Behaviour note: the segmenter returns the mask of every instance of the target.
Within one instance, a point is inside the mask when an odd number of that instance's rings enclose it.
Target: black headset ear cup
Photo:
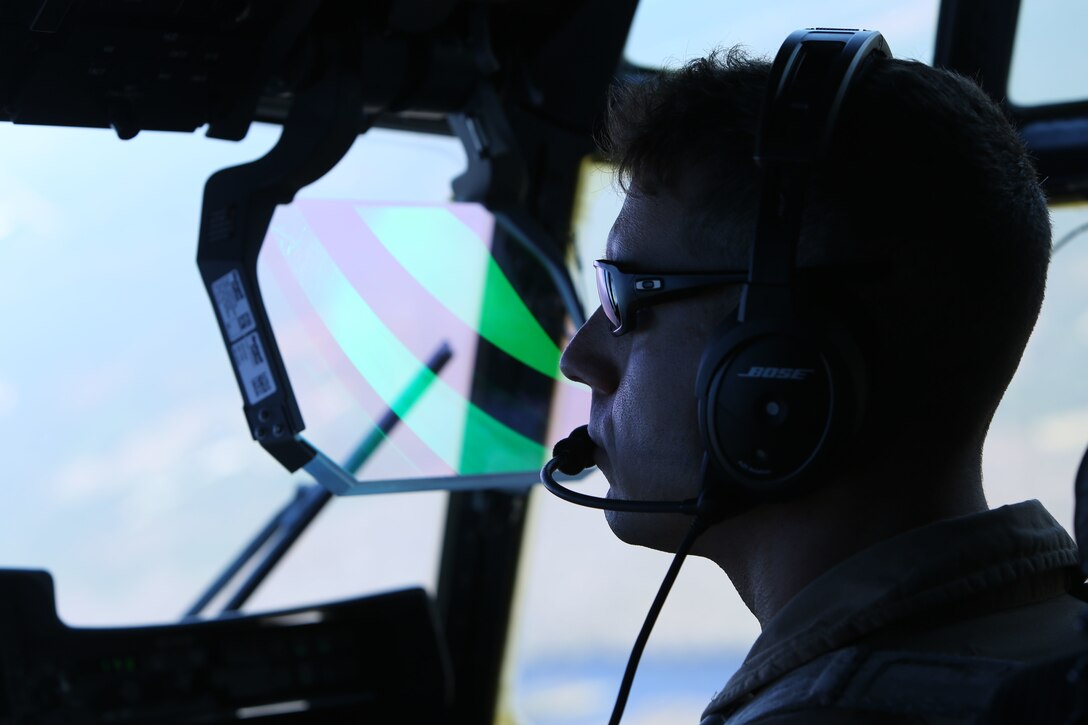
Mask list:
[[[855,434],[864,405],[866,378],[861,356],[844,327],[827,317],[802,321],[785,319],[739,323],[728,320],[703,353],[696,384],[700,428],[708,458],[721,474],[720,479],[760,499],[779,499],[798,494],[818,482],[819,474]]]

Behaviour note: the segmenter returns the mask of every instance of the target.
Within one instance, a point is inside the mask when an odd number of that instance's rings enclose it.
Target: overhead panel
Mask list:
[[[23,1],[0,6],[0,119],[25,124],[112,127],[123,138],[130,138],[141,130],[191,131],[210,123],[209,135],[236,140],[244,137],[270,69],[283,61],[313,16],[317,4],[300,0],[265,0],[259,3],[196,1],[156,2],[152,0],[45,0]]]

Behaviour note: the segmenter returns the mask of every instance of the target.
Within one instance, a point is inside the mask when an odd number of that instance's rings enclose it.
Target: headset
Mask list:
[[[563,487],[553,479],[556,469],[572,476],[593,465],[595,447],[584,425],[554,447],[553,458],[541,469],[540,480],[550,492],[574,504],[616,511],[687,514],[694,517],[652,604],[632,650],[609,723],[619,724],[644,646],[687,553],[709,526],[764,501],[790,499],[812,489],[857,431],[865,403],[867,375],[861,351],[846,323],[835,315],[798,309],[793,278],[806,189],[814,166],[826,158],[842,104],[868,59],[892,56],[885,39],[876,31],[817,28],[794,31],[786,40],[774,59],[755,145],[755,160],[761,175],[758,217],[748,274],[736,312],[721,323],[701,356],[696,382],[699,426],[704,450],[699,497],[682,501],[631,501],[588,496]]]
[[[710,467],[737,490],[756,500],[791,498],[813,487],[820,473],[856,432],[864,405],[867,376],[862,356],[846,324],[828,313],[799,316],[793,278],[805,193],[813,166],[826,158],[844,99],[866,60],[873,56],[891,57],[890,49],[879,32],[812,29],[791,33],[774,61],[754,155],[762,177],[758,218],[749,271],[735,315],[724,321],[703,354],[695,384],[700,428]]]

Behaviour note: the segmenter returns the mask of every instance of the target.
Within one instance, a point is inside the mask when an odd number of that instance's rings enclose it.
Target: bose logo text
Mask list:
[[[804,380],[816,370],[812,369],[806,369],[752,366],[747,372],[738,374],[738,377],[745,378],[762,378],[798,380]]]

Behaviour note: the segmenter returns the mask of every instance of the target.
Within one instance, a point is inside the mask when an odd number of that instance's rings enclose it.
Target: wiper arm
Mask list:
[[[184,618],[197,617],[263,549],[264,555],[226,603],[221,614],[238,611],[269,574],[332,497],[332,493],[319,484],[305,484],[298,487],[295,497],[280,510],[186,612]],[[372,431],[360,442],[344,464],[344,468],[355,475],[390,434],[401,418],[395,411],[410,411],[452,356],[452,348],[444,341],[404,390],[391,407],[387,409]]]

